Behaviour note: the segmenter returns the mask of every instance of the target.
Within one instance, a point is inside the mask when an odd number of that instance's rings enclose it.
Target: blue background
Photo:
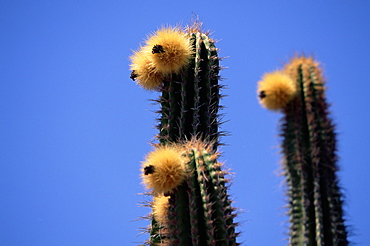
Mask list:
[[[147,239],[148,235],[140,235],[140,228],[149,225],[148,221],[136,219],[149,213],[149,208],[138,206],[146,197],[138,194],[144,191],[140,178],[140,163],[151,148],[149,143],[156,134],[155,123],[157,105],[152,105],[149,99],[155,99],[160,95],[143,90],[130,80],[129,57],[147,35],[163,25],[189,24],[193,14],[197,14],[218,42],[220,56],[229,57],[221,63],[226,68],[221,74],[228,88],[222,92],[228,96],[221,101],[226,108],[223,128],[231,134],[221,140],[228,145],[222,148],[222,159],[234,174],[230,192],[240,212],[238,219],[242,233],[238,241],[246,245],[264,246],[273,245],[286,245],[287,229],[283,178],[279,175],[281,154],[278,124],[281,114],[267,111],[259,105],[256,94],[257,82],[263,74],[279,68],[298,52],[313,55],[322,65],[327,81],[327,99],[331,104],[332,118],[337,125],[340,173],[338,173],[346,202],[345,211],[351,234],[350,240],[360,245],[370,245],[370,191],[369,187],[370,105],[370,1],[361,0],[349,1],[294,1],[290,0],[274,1],[211,1],[53,1],[2,1],[0,8],[0,246],[57,245],[136,245]]]

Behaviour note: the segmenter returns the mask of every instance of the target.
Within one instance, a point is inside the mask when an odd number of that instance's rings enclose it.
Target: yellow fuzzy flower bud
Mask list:
[[[157,221],[162,225],[168,225],[168,218],[169,200],[169,196],[160,195],[155,197],[152,205],[153,213],[154,216],[156,220]]]
[[[184,160],[182,156],[182,152],[180,148],[176,146],[166,146],[158,146],[154,151],[150,152],[143,163],[142,170],[142,174],[143,182],[146,186],[147,189],[153,189],[154,192],[160,194],[167,193],[171,193],[173,189],[180,185],[185,179],[186,171]]]
[[[283,73],[279,71],[274,71],[276,72],[267,73],[263,76],[262,80],[258,82],[258,93],[260,101],[263,107],[275,111],[284,108],[293,97],[296,92],[296,87],[292,79],[288,75]]]
[[[158,72],[168,75],[173,73],[177,73],[183,68],[187,66],[190,60],[192,53],[192,47],[188,35],[183,32],[178,28],[162,28],[152,35],[146,42],[147,46],[151,48],[151,60],[156,68]]]
[[[149,47],[143,47],[138,51],[134,52],[134,53],[130,58],[132,62],[130,66],[132,71],[131,78],[136,81],[138,85],[147,90],[158,90],[162,84],[163,78],[163,74],[158,71],[152,61],[150,60],[151,50]]]

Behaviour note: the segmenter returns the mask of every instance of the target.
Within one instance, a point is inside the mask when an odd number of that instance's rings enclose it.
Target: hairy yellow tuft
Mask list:
[[[151,51],[148,47],[144,47],[134,53],[130,58],[132,62],[130,66],[132,71],[131,78],[136,81],[138,85],[147,90],[158,90],[162,84],[163,78],[163,74],[158,71],[153,63],[150,59]]]
[[[145,160],[143,164],[143,172],[142,177],[144,183],[148,189],[153,189],[154,192],[160,194],[167,193],[171,193],[173,189],[180,185],[185,178],[186,173],[185,162],[184,158],[182,156],[182,151],[180,147],[176,146],[159,146],[153,151],[149,153]]]
[[[287,104],[292,98],[296,92],[296,87],[292,79],[288,75],[283,73],[279,71],[268,73],[263,76],[262,80],[258,82],[258,93],[260,101],[263,107],[275,111],[284,108]]]
[[[168,196],[160,195],[155,197],[152,205],[153,214],[155,218],[160,224],[165,226],[168,225],[169,220],[168,218],[169,202],[169,198]]]
[[[168,75],[173,73],[177,73],[183,68],[188,65],[192,54],[192,47],[189,39],[187,35],[178,28],[162,28],[152,35],[146,42],[147,46],[151,48],[151,52],[152,54],[151,59],[158,72]]]

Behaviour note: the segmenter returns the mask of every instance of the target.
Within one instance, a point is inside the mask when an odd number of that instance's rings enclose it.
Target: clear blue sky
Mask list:
[[[255,246],[286,245],[287,231],[283,179],[277,175],[280,163],[278,122],[281,115],[261,108],[256,98],[256,83],[264,73],[277,69],[298,51],[313,55],[322,63],[328,86],[327,97],[331,104],[332,117],[337,125],[341,184],[346,198],[346,217],[353,236],[349,239],[359,245],[370,245],[370,154],[370,98],[370,1],[363,0],[349,1],[295,1],[291,0],[273,1],[173,1],[30,1],[2,0],[0,4],[0,232],[0,246],[136,245],[146,239],[147,235],[136,237],[149,222],[135,219],[150,212],[137,204],[146,198],[137,194],[144,191],[139,178],[139,168],[144,156],[150,149],[149,143],[158,131],[154,128],[157,108],[148,99],[156,99],[159,94],[142,91],[129,78],[129,57],[148,34],[165,24],[189,23],[193,13],[198,14],[207,29],[214,31],[213,37],[219,41],[220,55],[226,57],[222,65],[229,68],[221,71],[228,88],[223,93],[229,95],[221,102],[226,108],[223,129],[232,134],[222,139],[228,145],[223,147],[221,160],[235,173],[230,192],[241,212],[237,219],[241,222],[239,243]]]

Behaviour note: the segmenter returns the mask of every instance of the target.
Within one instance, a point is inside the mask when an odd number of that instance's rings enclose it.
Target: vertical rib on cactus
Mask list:
[[[133,62],[145,59],[151,61],[153,71],[164,76],[160,86],[145,87],[146,83],[139,80],[146,78],[140,74],[140,70],[147,74],[148,69],[142,68],[145,63],[131,64],[133,79],[139,79],[138,84],[147,89],[158,88],[161,93],[160,98],[156,101],[160,104],[159,133],[157,137],[159,141],[154,152],[166,148],[178,151],[178,155],[183,159],[186,168],[185,177],[180,179],[181,182],[169,190],[164,190],[171,186],[163,185],[162,180],[170,180],[173,175],[167,165],[182,166],[171,161],[163,160],[166,164],[157,164],[149,159],[153,154],[149,155],[143,167],[143,179],[148,188],[153,190],[153,196],[168,196],[167,213],[166,220],[157,217],[154,211],[150,228],[150,238],[146,244],[153,245],[177,245],[181,246],[202,245],[237,245],[234,220],[235,214],[228,196],[225,177],[227,173],[221,170],[221,164],[217,162],[217,147],[219,143],[219,112],[220,89],[218,73],[220,69],[217,51],[213,40],[209,38],[207,33],[201,32],[200,23],[196,23],[184,32],[177,29],[178,35],[168,30],[161,30],[148,39],[147,45],[153,45],[151,53],[147,52],[151,47],[140,48],[150,57],[141,58],[140,50],[131,58]],[[178,49],[181,54],[190,54],[188,59],[180,58],[181,62],[188,61],[182,68],[170,69],[165,67],[155,68],[164,65],[163,59],[170,64],[176,55]],[[178,40],[182,48],[190,47],[188,51],[174,47]],[[171,42],[172,36],[176,38],[176,42]],[[160,37],[169,33],[172,35]]]
[[[284,157],[284,171],[288,187],[290,224],[291,245],[348,245],[347,232],[344,222],[342,204],[342,197],[336,174],[337,168],[336,143],[334,126],[329,116],[329,111],[324,92],[324,83],[321,70],[318,64],[311,58],[299,57],[292,60],[290,64],[286,65],[284,72],[290,76],[296,84],[297,89],[296,96],[283,108],[284,116],[282,122],[283,151]]]

